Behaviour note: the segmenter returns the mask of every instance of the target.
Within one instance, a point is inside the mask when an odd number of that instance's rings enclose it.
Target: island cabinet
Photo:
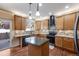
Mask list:
[[[28,44],[28,55],[31,56],[48,56],[49,54],[49,44],[47,39],[43,40],[39,39],[41,38],[32,37],[30,37],[35,39],[32,39],[29,38],[26,40]],[[44,38],[43,37],[43,39],[44,39]]]
[[[55,45],[58,47],[60,47],[67,50],[74,52],[75,52],[74,47],[75,47],[74,44],[74,39],[73,38],[61,37],[56,37],[55,41]]]
[[[21,16],[14,15],[14,30],[25,30],[26,26],[26,19]]]
[[[64,29],[67,30],[73,30],[74,29],[75,17],[76,14],[74,13],[66,15],[64,17]]]
[[[31,56],[48,56],[49,54],[49,50],[48,43],[46,43],[40,46],[37,46],[30,44],[29,43],[28,48],[30,48],[28,51],[28,55]]]

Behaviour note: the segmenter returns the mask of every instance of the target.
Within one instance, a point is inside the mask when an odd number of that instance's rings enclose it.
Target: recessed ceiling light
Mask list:
[[[65,9],[68,9],[69,7],[70,6],[65,6]]]
[[[42,3],[39,3],[40,8],[42,5]]]

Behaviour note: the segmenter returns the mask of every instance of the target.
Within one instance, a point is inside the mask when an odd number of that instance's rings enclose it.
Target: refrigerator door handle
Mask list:
[[[76,19],[74,27],[74,43],[77,54],[79,55],[78,43],[78,38],[77,34],[78,22],[79,22],[78,18],[79,16],[77,16]]]

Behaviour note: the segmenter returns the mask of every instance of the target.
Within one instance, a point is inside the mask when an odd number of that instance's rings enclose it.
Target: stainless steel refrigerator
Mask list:
[[[77,53],[78,56],[79,54],[79,13],[77,13],[76,16],[76,18],[74,26],[74,44],[75,42],[74,46],[75,44],[75,50]]]

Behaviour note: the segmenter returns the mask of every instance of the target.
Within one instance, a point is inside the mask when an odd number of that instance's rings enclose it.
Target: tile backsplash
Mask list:
[[[57,34],[64,35],[74,35],[74,31],[72,30],[59,30]]]
[[[59,30],[57,33],[57,35],[69,35],[74,36],[74,30]],[[78,34],[79,36],[79,32],[78,30]]]
[[[15,30],[14,33],[16,35],[25,34],[25,31],[23,30]]]
[[[15,30],[14,33],[14,35],[23,35],[28,34],[32,34],[32,31],[28,31],[22,30]]]

